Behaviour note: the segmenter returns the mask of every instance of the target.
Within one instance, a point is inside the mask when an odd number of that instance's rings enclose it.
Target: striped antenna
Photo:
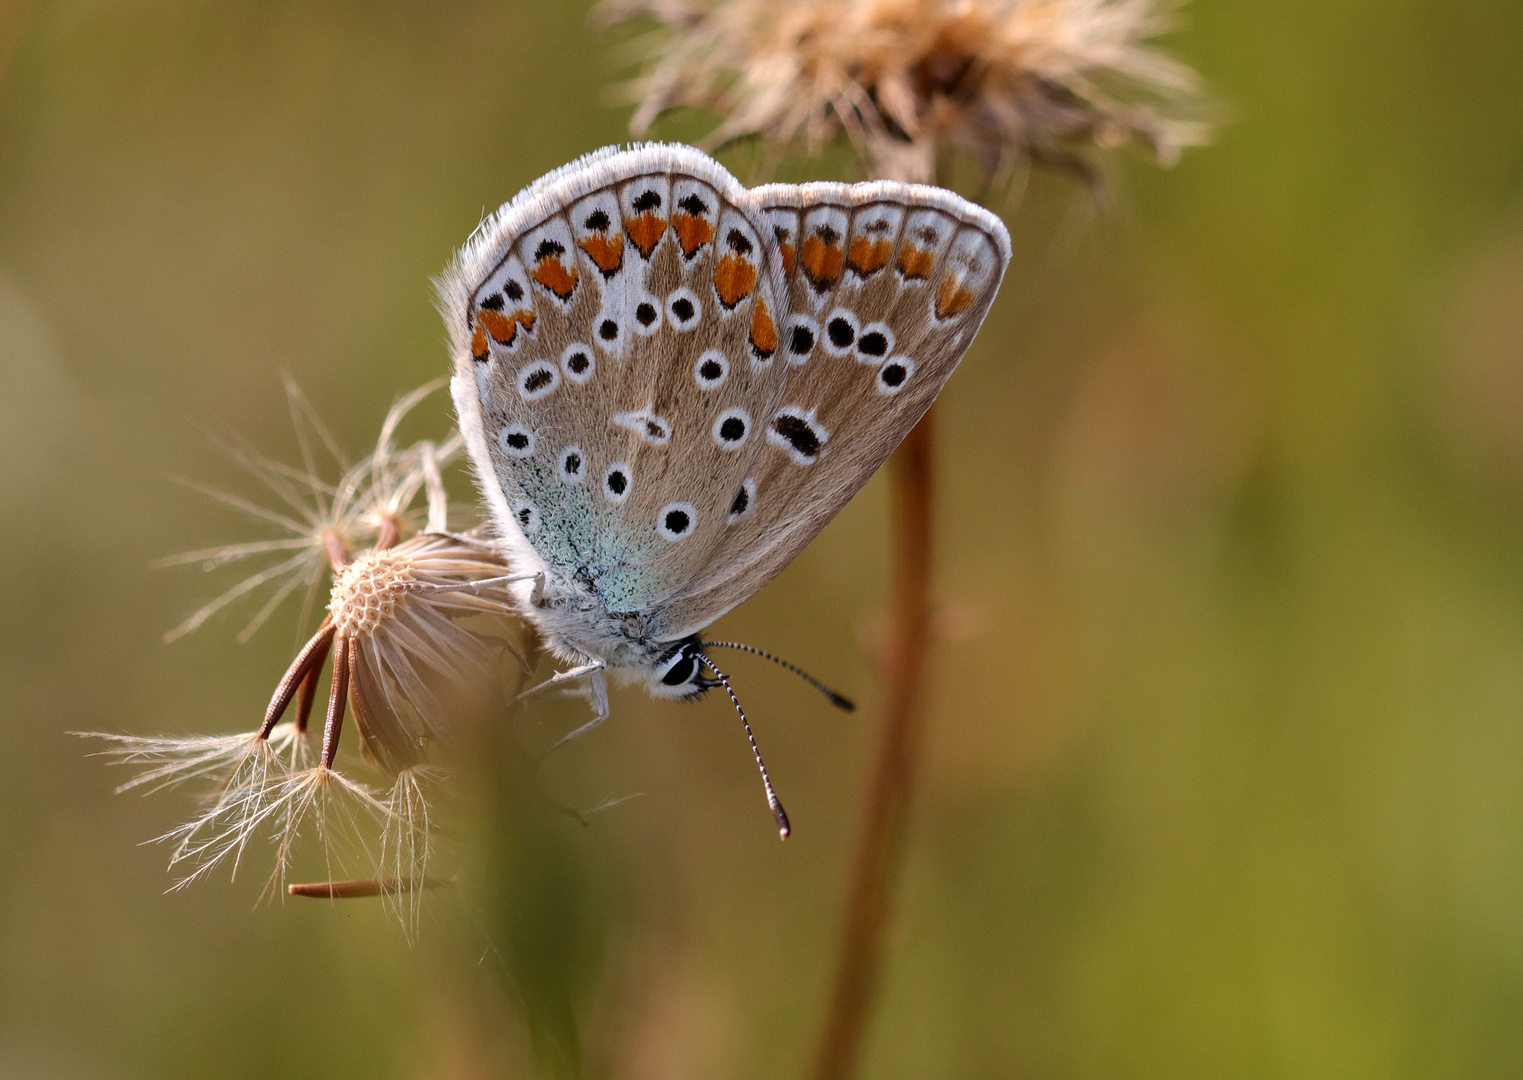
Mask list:
[[[768,803],[778,826],[780,839],[786,840],[791,832],[789,820],[771,782],[758,745],[743,709],[728,679],[704,653],[695,651],[692,655],[703,662],[717,677],[729,696],[740,717],[762,779]]]
[[[788,670],[801,678],[824,695],[832,704],[846,712],[855,712],[854,702],[830,688],[795,665],[775,655],[755,647],[736,642],[720,641],[702,641],[702,647],[724,647],[740,650],[766,659]]]

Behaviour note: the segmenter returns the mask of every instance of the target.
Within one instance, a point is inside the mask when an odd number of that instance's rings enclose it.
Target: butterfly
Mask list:
[[[709,155],[683,145],[645,144],[600,149],[540,178],[482,223],[439,280],[440,303],[453,346],[452,394],[461,431],[515,580],[520,611],[567,669],[541,686],[586,679],[594,716],[575,736],[608,717],[605,672],[643,684],[656,697],[689,699],[722,684],[742,717],[781,836],[790,830],[738,698],[705,649],[744,645],[703,641],[702,630],[771,580],[852,498],[927,410],[974,339],[1011,259],[1009,235],[997,216],[943,189],[897,182],[776,184],[747,189]],[[851,704],[810,678],[840,706]]]

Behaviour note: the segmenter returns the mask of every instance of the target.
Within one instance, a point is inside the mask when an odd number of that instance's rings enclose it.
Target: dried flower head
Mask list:
[[[280,511],[214,492],[219,500],[291,532],[293,536],[194,553],[170,562],[202,562],[208,569],[273,551],[287,556],[226,592],[180,629],[193,629],[217,610],[265,585],[274,588],[245,636],[298,587],[330,583],[327,613],[281,679],[257,731],[231,736],[153,737],[106,735],[116,760],[145,768],[122,788],[154,790],[192,780],[211,780],[211,792],[198,815],[162,838],[174,843],[171,866],[187,868],[181,886],[227,860],[236,869],[250,840],[268,835],[277,848],[273,884],[283,880],[296,838],[310,825],[332,860],[359,857],[381,891],[407,898],[402,910],[415,914],[418,889],[426,880],[430,801],[441,777],[436,747],[447,747],[458,715],[510,697],[522,664],[504,562],[480,532],[451,533],[441,467],[460,455],[460,439],[397,448],[394,435],[402,418],[433,386],[399,400],[388,415],[375,451],[331,485],[321,480],[313,466],[312,433],[338,457],[333,442],[294,387],[290,393],[307,468],[294,470],[237,446],[234,453],[283,501]],[[363,756],[390,787],[379,788],[340,772],[336,761],[347,707],[353,710]],[[308,729],[323,667],[332,658],[325,719],[320,738]],[[426,517],[412,504],[424,492]]]
[[[1134,141],[1147,147],[1163,163],[1173,162],[1181,148],[1205,141],[1207,126],[1188,118],[1199,92],[1195,73],[1149,45],[1168,25],[1155,0],[605,0],[599,15],[610,23],[645,16],[663,26],[644,42],[649,56],[645,72],[631,88],[639,105],[631,129],[642,135],[661,112],[681,104],[707,108],[723,117],[707,144],[714,146],[756,135],[781,148],[801,141],[811,154],[841,134],[850,139],[876,177],[932,182],[938,158],[950,152],[971,156],[992,181],[1025,162],[1057,166],[1093,179],[1092,151]]]

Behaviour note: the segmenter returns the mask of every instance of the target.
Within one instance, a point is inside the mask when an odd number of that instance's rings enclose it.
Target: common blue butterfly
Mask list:
[[[598,150],[537,180],[482,224],[440,280],[441,305],[454,347],[452,394],[470,457],[514,574],[518,607],[558,658],[574,666],[544,685],[588,678],[595,715],[576,735],[609,715],[604,671],[639,682],[657,697],[690,698],[728,681],[707,656],[701,631],[768,582],[841,510],[927,410],[975,337],[1010,260],[1009,234],[996,216],[942,189],[896,182],[773,184],[748,190],[712,158],[688,146],[646,144]],[[786,838],[788,822],[762,766],[769,803]]]

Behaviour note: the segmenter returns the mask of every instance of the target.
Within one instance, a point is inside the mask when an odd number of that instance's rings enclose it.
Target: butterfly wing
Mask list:
[[[715,161],[688,147],[650,145],[596,152],[540,180],[483,224],[440,282],[442,306],[454,345],[456,410],[482,485],[517,567],[548,572],[619,613],[654,610],[712,560],[730,524],[731,508],[765,436],[760,426],[780,408],[787,365],[778,360],[778,314],[784,287],[778,249],[765,241],[749,193]]]
[[[1008,233],[996,216],[942,189],[884,181],[862,184],[768,185],[750,193],[785,269],[788,310],[782,321],[779,351],[788,371],[779,406],[764,418],[764,443],[745,479],[748,504],[724,535],[722,552],[661,606],[654,623],[665,637],[678,637],[702,628],[756,591],[782,569],[864,485],[930,406],[968,348],[989,309],[1011,255]]]

